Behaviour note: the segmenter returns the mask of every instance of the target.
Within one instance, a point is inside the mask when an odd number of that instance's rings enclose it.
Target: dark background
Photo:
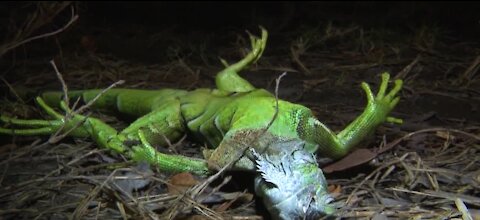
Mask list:
[[[294,28],[299,25],[313,25],[327,21],[338,22],[342,24],[357,23],[365,24],[365,27],[391,26],[402,29],[416,23],[437,24],[444,25],[461,34],[467,34],[473,36],[479,32],[479,17],[478,13],[480,3],[467,1],[447,2],[351,2],[262,2],[232,2],[228,1],[218,2],[145,2],[137,1],[135,2],[92,2],[82,3],[80,7],[86,10],[85,17],[91,22],[97,23],[101,22],[122,23],[126,24],[133,23],[148,25],[159,28],[166,28],[174,25],[197,29],[208,29],[215,30],[227,27],[249,28],[260,24],[264,25],[269,29],[274,29],[285,20],[289,20],[281,29]]]
[[[480,3],[467,1],[443,2],[313,2],[224,2],[199,2],[195,1],[169,2],[146,2],[138,1],[114,2],[103,1],[99,2],[79,2],[75,3],[80,19],[69,32],[71,36],[79,33],[74,30],[81,29],[80,34],[101,34],[107,32],[121,33],[130,30],[134,26],[140,26],[148,33],[169,30],[177,34],[185,34],[200,31],[213,33],[219,35],[229,30],[255,30],[259,25],[263,25],[273,34],[286,34],[297,30],[301,27],[321,27],[328,23],[343,26],[355,24],[360,26],[366,30],[373,28],[378,29],[382,28],[397,32],[401,35],[412,31],[420,26],[438,27],[444,29],[449,36],[460,38],[464,40],[478,40],[480,31]],[[35,3],[27,2],[5,2],[0,5],[0,31],[6,37],[15,33],[15,27],[19,27],[28,14],[35,8]],[[49,24],[36,32],[54,30],[65,23],[69,18],[71,10],[65,10]],[[196,36],[191,36],[193,41]]]

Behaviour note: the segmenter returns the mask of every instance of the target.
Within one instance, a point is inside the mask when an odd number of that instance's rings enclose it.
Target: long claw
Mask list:
[[[60,106],[62,109],[63,110],[67,113],[71,113],[72,111],[67,105],[65,102],[65,101],[62,100],[60,103]]]
[[[388,73],[384,73],[380,76],[382,77],[382,81],[377,95],[377,99],[381,99],[383,98],[388,87],[388,82],[390,78],[390,75]]]
[[[226,68],[230,66],[229,65],[228,62],[224,59],[223,58],[219,58],[221,62]]]
[[[251,40],[252,51],[254,56],[254,58],[251,62],[251,63],[255,63],[262,55],[266,46],[266,42],[268,37],[268,32],[262,27],[260,27],[262,33],[261,34],[261,38],[260,38],[249,33],[249,36]]]
[[[400,99],[401,98],[398,97],[394,98],[390,104],[390,108],[392,109],[396,106]]]
[[[393,89],[387,94],[386,98],[391,99],[401,90],[403,83],[403,81],[398,79],[399,80],[395,80],[395,85]]]
[[[367,83],[363,82],[361,84],[362,89],[365,91],[367,97],[368,103],[372,103],[374,100],[375,99],[369,85]]]
[[[36,100],[39,105],[47,114],[56,119],[62,119],[63,117],[64,116],[60,114],[55,111],[54,109],[47,105],[41,97],[37,97]]]
[[[260,51],[255,62],[258,61],[263,54],[264,50],[265,51],[267,39],[268,37],[268,32],[264,27],[260,26],[261,31],[262,33],[261,35],[261,39],[259,39],[260,43]]]
[[[3,123],[11,124],[19,126],[30,126],[34,127],[39,126],[50,126],[52,122],[45,120],[32,120],[18,119],[12,118],[2,115],[0,117],[0,121],[5,122]]]
[[[247,32],[248,36],[249,34],[250,44],[253,50],[254,47],[255,49],[256,47],[256,42],[257,38],[252,34],[248,31]]]
[[[42,135],[51,134],[53,131],[51,127],[42,127],[44,128],[26,129],[18,129],[4,128],[0,128],[0,133],[4,134],[13,135],[23,135],[27,136],[34,135]]]
[[[379,87],[379,90],[376,96],[373,95],[370,88],[368,84],[363,81],[361,85],[367,96],[368,101],[367,108],[369,108],[371,112],[375,112],[379,120],[380,121],[384,121],[401,124],[402,120],[397,118],[389,117],[388,115],[393,108],[397,105],[400,99],[399,97],[396,97],[397,93],[401,90],[403,82],[402,80],[395,80],[394,84],[395,84],[393,88],[388,92],[388,86],[390,75],[386,72],[381,75],[382,81]]]
[[[403,122],[403,120],[398,118],[392,117],[387,117],[386,120],[388,122],[398,124],[402,124]]]

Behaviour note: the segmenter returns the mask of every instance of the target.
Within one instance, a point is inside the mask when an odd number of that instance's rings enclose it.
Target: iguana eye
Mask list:
[[[298,149],[300,150],[294,150],[296,151],[292,152],[292,156],[295,160],[299,161],[303,161],[305,163],[315,163],[316,161],[314,156],[312,155],[314,154],[306,153],[305,151]]]
[[[332,197],[328,197],[325,202],[326,203],[331,203],[334,199]]]

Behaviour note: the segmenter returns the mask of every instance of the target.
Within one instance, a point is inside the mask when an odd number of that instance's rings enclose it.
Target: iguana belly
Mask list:
[[[209,89],[197,89],[184,96],[180,97],[180,105],[181,113],[185,121],[188,130],[198,139],[205,141],[208,146],[214,148],[218,146],[223,139],[225,135],[232,127],[236,116],[242,115],[244,111],[242,104],[247,100],[256,99],[262,97],[268,97],[272,95],[266,91],[261,89],[243,93],[219,94],[218,91]],[[255,106],[250,107],[255,108]]]
[[[277,103],[274,96],[266,90],[260,89],[245,93],[217,94],[215,90],[205,89],[200,89],[190,92],[187,96],[180,97],[181,108],[181,113],[188,129],[197,139],[203,141],[211,148],[216,148],[224,139],[226,134],[229,133],[228,138],[234,138],[241,142],[243,138],[236,133],[247,133],[256,132],[266,128],[270,125],[267,136],[274,137],[272,140],[278,141],[299,139],[297,130],[299,115],[310,113],[308,109],[302,106],[280,100],[278,102],[278,114],[274,115],[277,110]],[[265,142],[261,146],[269,146]],[[237,146],[231,146],[233,149]]]

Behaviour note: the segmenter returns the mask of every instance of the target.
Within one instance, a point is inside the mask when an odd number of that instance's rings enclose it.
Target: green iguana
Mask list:
[[[216,75],[216,89],[199,89],[192,91],[169,89],[154,90],[112,89],[103,94],[92,106],[99,109],[108,109],[139,118],[122,131],[118,131],[96,118],[75,114],[68,120],[49,106],[60,106],[64,111],[73,113],[63,101],[62,92],[46,92],[36,99],[41,108],[54,119],[50,120],[25,120],[1,116],[1,120],[4,124],[0,129],[0,133],[12,135],[50,135],[60,129],[73,130],[68,134],[73,137],[90,137],[100,146],[126,156],[135,161],[145,161],[161,170],[172,172],[190,172],[206,176],[232,163],[231,169],[249,170],[258,172],[255,182],[256,193],[261,197],[274,218],[279,219],[302,219],[314,217],[323,214],[333,214],[335,209],[331,204],[332,199],[327,190],[326,180],[316,161],[315,153],[335,159],[343,157],[357,144],[383,122],[401,123],[400,119],[393,118],[388,116],[400,99],[396,96],[402,86],[402,80],[396,80],[393,89],[387,91],[389,74],[383,73],[378,95],[374,96],[367,83],[360,84],[367,95],[368,103],[363,113],[339,133],[334,133],[316,119],[311,110],[304,106],[277,99],[274,95],[263,89],[258,89],[236,74],[259,60],[265,48],[267,39],[267,31],[262,28],[261,38],[250,35],[252,51],[237,63],[229,65],[222,59],[226,68]],[[165,145],[165,137],[171,140],[176,140],[186,133],[191,134],[212,148],[204,150],[204,159],[191,158],[183,156],[160,153],[153,146]],[[82,98],[84,102],[89,102],[99,94],[102,90],[84,90],[68,92],[69,99]]]

